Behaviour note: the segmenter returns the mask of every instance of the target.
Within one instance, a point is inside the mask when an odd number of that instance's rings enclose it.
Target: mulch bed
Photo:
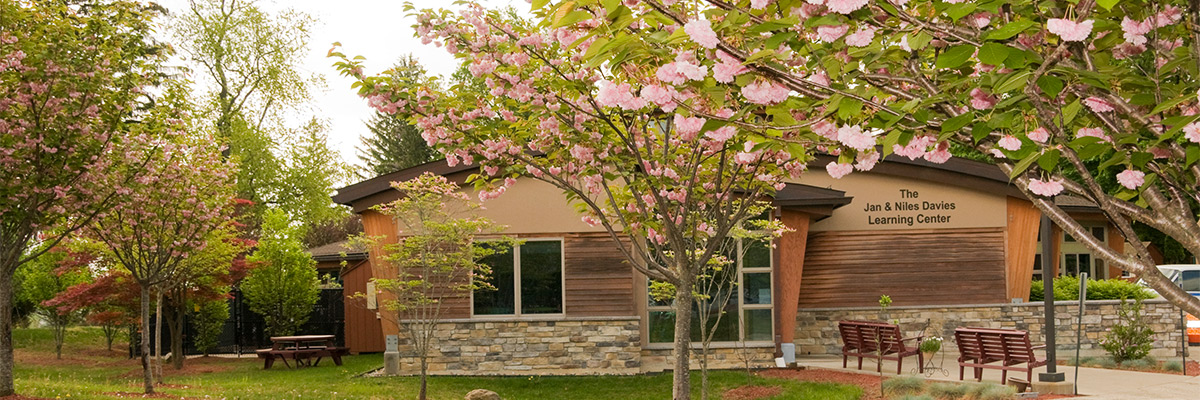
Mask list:
[[[164,399],[176,399],[187,400],[193,398],[190,398],[159,392],[152,394],[146,394],[139,392],[105,392],[104,395],[120,398],[141,398]]]
[[[782,388],[778,386],[766,386],[748,385],[732,389],[725,392],[722,397],[725,400],[757,400],[771,397],[782,393]]]
[[[771,369],[759,372],[761,376],[773,378],[792,379],[814,382],[825,382],[860,386],[864,392],[862,400],[882,400],[880,389],[881,380],[879,376],[822,369]]]

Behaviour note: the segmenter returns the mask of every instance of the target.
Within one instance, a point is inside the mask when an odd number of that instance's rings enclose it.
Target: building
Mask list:
[[[797,316],[803,309],[875,305],[880,295],[889,294],[897,305],[994,304],[1027,301],[1037,258],[1039,213],[995,166],[957,158],[940,165],[891,156],[868,172],[856,172],[836,181],[817,168],[776,193],[774,215],[792,229],[771,249],[766,246],[747,248],[741,259],[740,294],[729,308],[716,333],[715,366],[737,366],[747,356],[760,363],[773,359],[781,343],[797,343]],[[432,372],[451,374],[536,374],[637,373],[668,368],[673,325],[669,306],[649,299],[646,279],[630,268],[603,228],[584,224],[561,192],[548,184],[523,178],[498,199],[488,201],[483,215],[508,227],[506,234],[522,238],[524,243],[501,259],[492,260],[498,291],[447,300],[450,314],[439,336],[445,339],[434,356]],[[396,240],[397,228],[389,218],[369,208],[399,198],[389,182],[409,179],[429,170],[462,183],[476,168],[435,162],[361,182],[341,189],[333,199],[362,215],[366,234]],[[1119,275],[1061,237],[1058,271],[1071,274],[1087,269]],[[1120,245],[1120,235],[1097,220],[1094,233]],[[387,272],[370,253],[370,267],[355,270],[385,277]],[[1071,203],[1071,213],[1093,219],[1094,207]],[[396,334],[396,327],[384,322],[380,327],[385,335]],[[375,325],[348,326],[346,330],[375,329]]]

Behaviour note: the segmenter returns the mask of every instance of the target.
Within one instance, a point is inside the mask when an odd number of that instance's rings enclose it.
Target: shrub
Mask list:
[[[961,384],[945,383],[937,383],[930,386],[928,391],[930,395],[939,400],[959,400],[966,396],[968,391],[969,387]]]
[[[1089,365],[1085,365],[1099,368],[1112,369],[1117,367],[1118,363],[1111,358],[1107,357],[1098,357]]]
[[[1154,297],[1154,293],[1135,283],[1119,279],[1095,280],[1089,279],[1088,284],[1087,300],[1118,300],[1123,298],[1130,299],[1149,299]],[[1078,296],[1079,281],[1077,277],[1064,276],[1066,277],[1056,277],[1054,281],[1054,292],[1055,300],[1076,300]],[[1030,292],[1030,301],[1044,301],[1044,281],[1032,281]]]
[[[195,343],[196,348],[206,356],[218,346],[220,336],[229,317],[229,312],[228,303],[223,299],[218,299],[204,302],[200,304],[196,313],[194,324],[196,330]]]
[[[1016,392],[1014,388],[1007,386],[990,384],[985,386],[985,388],[977,399],[980,400],[1007,400],[1014,399]]]
[[[882,382],[882,388],[885,395],[891,396],[908,395],[922,392],[925,384],[925,380],[916,376],[903,376],[888,379]]]
[[[980,399],[988,389],[991,384],[985,383],[977,383],[975,384],[971,384],[967,389],[967,398],[974,399]]]
[[[934,400],[934,398],[928,395],[908,395],[897,398],[897,400]]]
[[[1158,365],[1155,361],[1148,357],[1147,358],[1137,359],[1127,361],[1122,364],[1126,367],[1137,370],[1153,370],[1158,369]]]
[[[1183,372],[1183,364],[1178,361],[1168,361],[1163,365],[1163,369],[1167,371],[1176,372]]]
[[[1142,318],[1142,301],[1138,299],[1131,303],[1123,299],[1118,310],[1118,321],[1101,341],[1101,345],[1111,356],[1114,361],[1119,364],[1126,361],[1141,359],[1147,356],[1152,348],[1154,332]]]

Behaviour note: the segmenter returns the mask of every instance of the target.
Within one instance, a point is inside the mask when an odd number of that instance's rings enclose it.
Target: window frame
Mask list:
[[[774,274],[776,253],[771,246],[774,241],[769,241],[763,244],[767,248],[768,260],[767,265],[763,267],[745,268],[744,263],[745,253],[743,247],[748,239],[739,239],[737,246],[738,259],[736,260],[738,273],[736,291],[738,315],[734,316],[738,325],[738,340],[729,341],[713,340],[712,344],[757,344],[774,343],[777,326],[775,325],[774,302],[776,298],[776,280]],[[745,274],[765,273],[769,276],[771,300],[768,304],[745,304]],[[765,310],[770,310],[771,339],[763,340],[747,340],[747,327],[744,323],[746,319],[746,312],[750,310]],[[651,296],[647,296],[645,314],[647,325],[647,333],[646,342],[649,347],[668,345],[672,342],[655,342],[648,334],[649,330],[650,314],[654,312],[669,312],[674,311],[670,305],[657,305],[652,303],[656,302]],[[646,289],[648,294],[650,281],[646,280]],[[721,318],[730,318],[730,314]]]
[[[514,313],[508,314],[475,314],[475,290],[471,290],[468,299],[471,319],[484,319],[499,320],[519,318],[565,317],[567,312],[566,291],[566,282],[565,237],[530,237],[528,238],[519,238],[520,244],[514,245],[510,251],[513,258]],[[521,299],[522,292],[521,279],[520,246],[528,242],[549,242],[554,241],[559,242],[560,262],[560,295],[561,313],[521,313]],[[496,241],[483,239],[478,242]]]

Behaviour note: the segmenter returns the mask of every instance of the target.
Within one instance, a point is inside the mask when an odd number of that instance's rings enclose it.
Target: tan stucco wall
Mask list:
[[[1006,196],[1002,193],[987,193],[959,187],[947,182],[941,183],[860,172],[852,173],[840,179],[833,179],[820,168],[815,168],[799,177],[798,183],[844,191],[854,199],[851,203],[835,210],[832,216],[812,224],[809,231],[838,231],[971,228],[982,227],[1003,227],[1006,223]],[[868,211],[868,205],[878,207]]]
[[[527,178],[520,179],[501,196],[481,203],[485,209],[480,212],[480,216],[488,218],[499,224],[507,226],[506,234],[578,232],[600,232],[605,230],[602,226],[591,226],[581,221],[581,215],[567,201],[562,191],[547,183]],[[469,185],[462,189],[473,199],[478,200],[477,192]]]

